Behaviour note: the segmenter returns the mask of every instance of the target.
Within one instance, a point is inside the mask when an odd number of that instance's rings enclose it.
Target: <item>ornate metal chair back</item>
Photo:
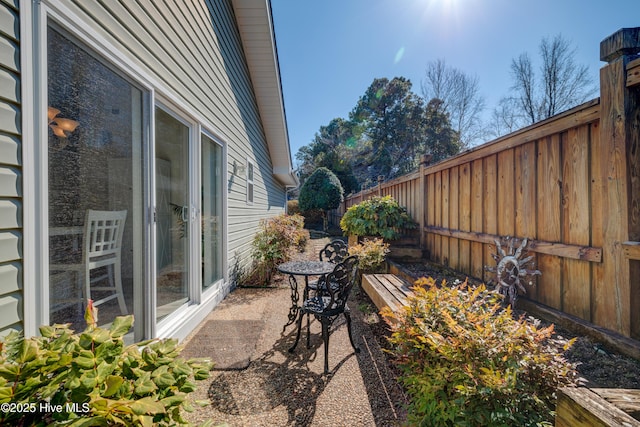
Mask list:
[[[325,276],[326,284],[323,288],[323,296],[330,298],[330,303],[325,305],[325,309],[323,314],[328,315],[338,314],[343,312],[348,298],[357,276],[357,268],[358,260],[356,256],[349,256],[340,263],[336,265],[333,272]]]
[[[339,263],[349,256],[348,251],[348,247],[346,243],[341,240],[337,239],[330,242],[320,251],[319,256],[320,261],[327,261],[333,263]]]

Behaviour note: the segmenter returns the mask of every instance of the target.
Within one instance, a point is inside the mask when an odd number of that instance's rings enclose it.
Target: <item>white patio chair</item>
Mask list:
[[[113,299],[117,298],[120,310],[124,316],[128,313],[123,292],[121,274],[121,252],[124,228],[127,214],[127,210],[119,211],[106,211],[88,210],[86,214],[83,235],[81,260],[77,263],[50,264],[51,271],[59,271],[76,272],[77,280],[81,287],[83,303],[88,299],[92,299],[91,291],[109,292],[113,293],[93,302],[95,307]],[[104,267],[105,271],[91,275],[92,271]],[[105,280],[109,280],[107,285],[102,284]]]

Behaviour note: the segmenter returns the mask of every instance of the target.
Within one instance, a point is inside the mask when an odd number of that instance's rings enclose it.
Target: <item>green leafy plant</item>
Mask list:
[[[365,239],[363,243],[349,246],[349,255],[356,255],[358,258],[358,265],[361,272],[368,273],[376,273],[384,270],[386,256],[389,252],[389,244],[384,242],[381,238],[374,239]]]
[[[97,311],[90,300],[85,315],[87,326],[83,332],[75,333],[66,325],[41,326],[41,336],[26,338],[16,332],[9,333],[0,344],[0,403],[3,409],[0,413],[0,425],[33,426],[104,426],[108,425],[151,426],[188,425],[182,417],[181,410],[194,410],[185,398],[196,386],[194,381],[207,378],[212,364],[206,359],[185,360],[179,357],[180,348],[175,339],[153,340],[125,346],[123,338],[133,324],[133,316],[117,317],[108,330],[97,327]]]
[[[299,207],[301,211],[318,210],[322,211],[323,217],[323,230],[327,231],[327,211],[338,207],[343,200],[343,189],[340,181],[335,174],[325,167],[319,167],[306,179],[300,190],[299,201]]]
[[[304,219],[300,214],[290,215],[282,214],[275,217],[261,221],[259,230],[254,237],[252,244],[253,250],[252,254],[253,264],[251,271],[243,280],[243,284],[258,284],[267,285],[278,264],[289,260],[293,249],[303,250],[306,243],[307,235],[304,230]]]
[[[411,218],[404,207],[400,206],[395,199],[390,196],[377,196],[352,206],[347,209],[340,222],[341,229],[348,235],[365,236],[377,236],[391,240],[396,239],[400,236],[403,229],[411,229],[416,227],[417,225]]]
[[[527,319],[514,319],[510,308],[502,309],[500,294],[486,290],[484,284],[471,290],[466,283],[450,288],[443,282],[441,287],[436,286],[435,279],[419,279],[414,289],[415,295],[408,298],[408,304],[395,314],[387,308],[381,312],[393,330],[389,340],[392,345],[391,351],[402,370],[401,380],[410,395],[409,420],[412,425],[431,426],[528,426],[553,425],[557,387],[577,385],[579,380],[575,366],[564,359],[562,353],[574,343],[553,339],[553,326],[542,328]]]

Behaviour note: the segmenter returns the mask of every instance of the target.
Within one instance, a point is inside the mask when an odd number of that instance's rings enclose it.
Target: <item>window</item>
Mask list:
[[[247,160],[246,177],[246,193],[247,203],[251,205],[254,203],[254,165],[251,161]]]
[[[136,301],[140,298],[143,279],[143,201],[142,154],[143,117],[148,114],[145,105],[146,94],[59,29],[49,26],[47,39],[48,129],[48,202],[49,234],[49,317],[51,323],[72,323],[76,330],[84,328],[84,308],[89,297],[99,308],[99,325],[111,323],[115,316],[134,313]]]
[[[223,217],[222,164],[222,147],[204,133],[201,138],[201,147],[202,155],[201,160],[202,182],[201,188],[202,192],[201,196],[202,212],[201,222],[202,232],[202,289],[206,290],[223,277]]]

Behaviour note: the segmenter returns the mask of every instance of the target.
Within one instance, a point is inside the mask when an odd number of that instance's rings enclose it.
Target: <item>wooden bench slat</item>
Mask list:
[[[587,388],[579,387],[569,387],[559,389],[556,411],[555,427],[603,427],[624,426],[633,427],[640,426],[640,422],[636,420],[622,410],[611,404],[593,391]]]
[[[389,278],[392,285],[404,294],[406,299],[406,296],[413,294],[409,283],[408,283],[403,279],[398,276],[389,274]]]
[[[398,283],[400,279],[392,275],[385,274],[383,275],[375,275],[375,278],[380,280],[380,282],[388,292],[392,294],[396,298],[398,302],[402,305],[406,302],[407,292],[403,292],[402,287],[402,283]]]
[[[402,279],[392,274],[364,274],[362,280],[362,287],[374,303],[379,310],[386,306],[396,313],[406,302],[407,295],[411,294],[410,285]]]
[[[392,311],[397,311],[401,305],[400,305],[395,297],[389,292],[387,290],[381,282],[373,277],[369,277],[363,276],[362,285],[363,289],[371,299],[378,309],[381,309],[388,306]]]

